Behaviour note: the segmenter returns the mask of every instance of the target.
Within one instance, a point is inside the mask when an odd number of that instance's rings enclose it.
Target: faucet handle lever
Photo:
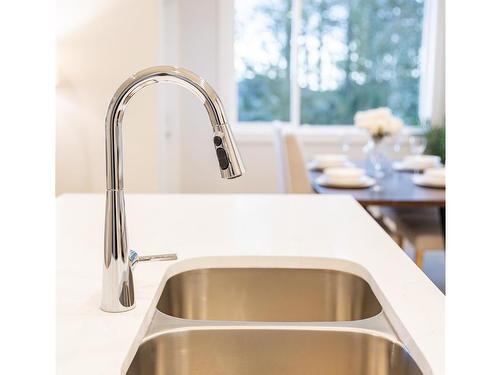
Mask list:
[[[130,262],[132,267],[133,267],[139,262],[164,261],[177,260],[177,254],[175,253],[168,253],[164,254],[152,255],[139,256],[137,252],[134,250],[130,250],[129,255],[129,260]]]

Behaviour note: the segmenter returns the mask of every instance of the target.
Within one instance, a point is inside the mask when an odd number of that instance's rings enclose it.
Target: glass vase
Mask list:
[[[370,163],[373,170],[373,176],[376,178],[381,178],[386,175],[389,162],[389,158],[385,154],[384,144],[385,136],[371,136],[371,140],[369,142],[367,152],[368,159]]]

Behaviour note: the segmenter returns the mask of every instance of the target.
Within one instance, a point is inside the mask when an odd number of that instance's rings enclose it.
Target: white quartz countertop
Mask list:
[[[367,279],[378,298],[397,333],[425,373],[444,375],[444,296],[364,210],[355,200],[348,196],[304,195],[125,195],[130,248],[137,250],[143,255],[176,252],[179,260],[175,262],[156,262],[138,265],[134,270],[136,293],[136,308],[128,312],[116,314],[104,313],[99,309],[103,252],[104,194],[61,195],[57,201],[57,374],[90,374],[98,375],[120,374],[121,368],[166,269],[181,261],[196,257],[238,256],[254,265],[261,256],[294,257],[298,268],[314,262],[324,262],[329,268],[337,262],[354,262],[367,271]]]

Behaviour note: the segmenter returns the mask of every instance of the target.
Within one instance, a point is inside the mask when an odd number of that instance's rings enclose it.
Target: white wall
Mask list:
[[[129,75],[142,68],[157,64],[158,59],[160,3],[156,0],[57,0],[57,74],[56,189],[57,194],[65,192],[103,192],[105,187],[104,120],[107,106],[115,90]],[[157,91],[149,87],[131,101],[125,119],[125,184],[128,191],[155,192],[159,190],[158,173],[158,108]]]

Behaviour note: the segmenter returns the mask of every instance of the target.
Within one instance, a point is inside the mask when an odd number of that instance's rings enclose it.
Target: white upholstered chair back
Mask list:
[[[274,140],[277,164],[278,178],[278,191],[281,193],[305,194],[313,192],[309,180],[305,161],[301,147],[297,138],[293,131],[289,130],[282,130],[278,125],[274,129]]]

